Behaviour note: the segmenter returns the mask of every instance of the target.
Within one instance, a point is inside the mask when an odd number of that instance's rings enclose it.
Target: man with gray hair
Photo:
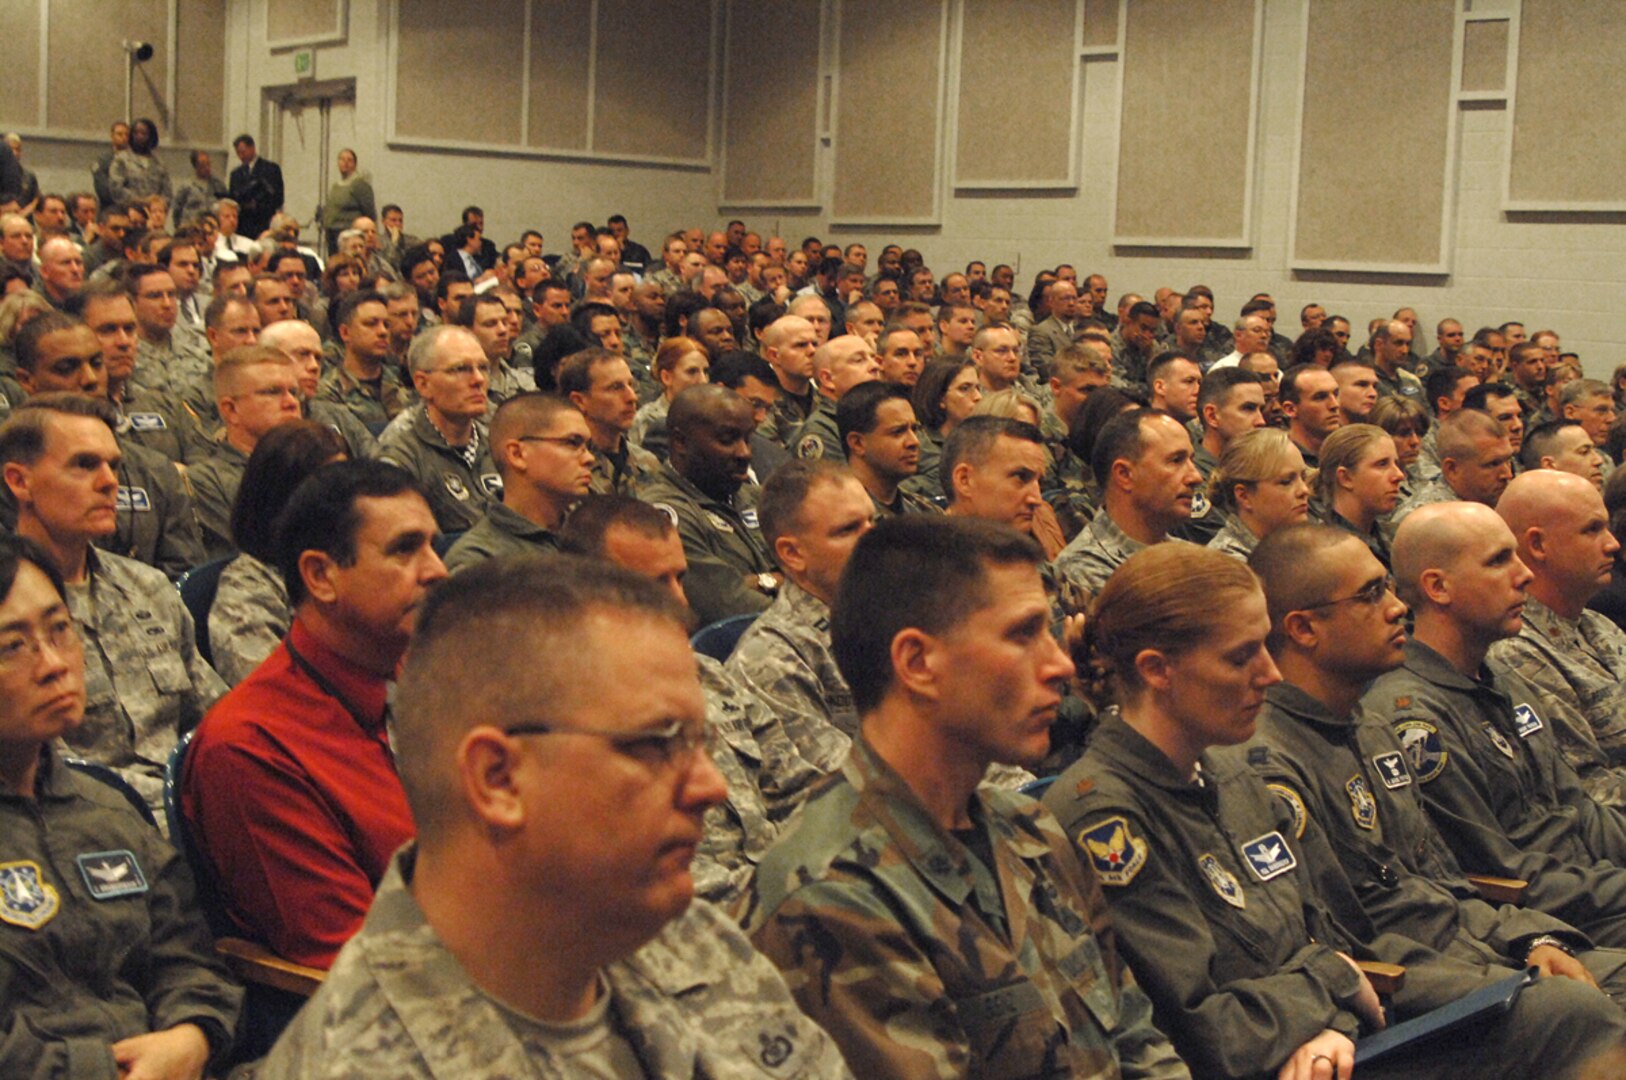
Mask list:
[[[1058,280],[1047,287],[1045,294],[1049,305],[1049,314],[1032,328],[1027,337],[1026,366],[1043,378],[1049,378],[1049,362],[1056,352],[1073,343],[1078,305],[1078,294],[1076,286],[1070,282]]]
[[[1243,316],[1235,323],[1232,338],[1234,345],[1233,350],[1214,362],[1207,370],[1221,369],[1236,366],[1244,356],[1267,350],[1271,339],[1271,325],[1263,314],[1255,312]]]
[[[1610,430],[1616,421],[1616,410],[1609,384],[1593,379],[1573,379],[1564,385],[1558,396],[1559,418],[1579,423],[1596,446],[1606,454]],[[1610,459],[1611,468],[1616,463]]]

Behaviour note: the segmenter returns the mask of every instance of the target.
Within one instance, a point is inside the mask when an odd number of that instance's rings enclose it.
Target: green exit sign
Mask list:
[[[294,72],[297,78],[306,79],[314,77],[314,51],[310,49],[302,49],[293,53],[293,60]]]

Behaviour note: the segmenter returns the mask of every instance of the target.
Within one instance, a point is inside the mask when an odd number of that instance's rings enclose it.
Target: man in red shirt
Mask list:
[[[296,614],[288,635],[268,659],[209,712],[199,729],[182,778],[182,808],[192,834],[218,884],[233,928],[294,962],[326,968],[363,920],[393,852],[415,833],[386,730],[388,686],[409,642],[419,605],[446,572],[431,545],[437,529],[427,501],[408,474],[383,462],[356,460],[328,465],[297,487],[285,512],[276,554]]]

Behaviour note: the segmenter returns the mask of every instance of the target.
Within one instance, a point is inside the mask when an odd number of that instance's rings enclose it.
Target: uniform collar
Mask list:
[[[1404,667],[1426,681],[1443,687],[1471,692],[1486,688],[1484,683],[1461,674],[1441,654],[1414,638],[1409,638],[1404,647],[1405,653]]]
[[[1169,791],[1179,793],[1194,793],[1199,790],[1189,777],[1181,774],[1163,753],[1147,739],[1128,725],[1115,706],[1104,717],[1092,738],[1092,749],[1098,748],[1116,762],[1125,766],[1133,773],[1147,782]]]
[[[1341,718],[1333,714],[1322,702],[1295,685],[1284,682],[1269,687],[1265,694],[1268,705],[1299,720],[1323,727],[1342,729],[1355,727],[1355,716],[1354,712]]]
[[[505,532],[528,541],[552,543],[556,535],[544,526],[538,524],[499,500],[488,505],[487,513],[493,525]]]

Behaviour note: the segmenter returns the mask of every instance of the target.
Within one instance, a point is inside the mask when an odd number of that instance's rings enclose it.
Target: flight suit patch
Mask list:
[[[675,508],[668,504],[662,503],[653,503],[654,508],[665,514],[671,522],[674,528],[679,527],[679,518]]]
[[[1271,782],[1266,785],[1272,792],[1286,804],[1291,813],[1296,838],[1302,839],[1307,823],[1307,811],[1299,793],[1285,784]]]
[[[444,474],[443,482],[446,489],[451,496],[461,502],[469,499],[470,493],[460,477],[454,473]]]
[[[1444,747],[1437,728],[1432,724],[1422,720],[1409,719],[1400,721],[1394,726],[1413,772],[1419,781],[1426,784],[1442,773],[1448,762],[1449,752]]]
[[[1517,735],[1522,739],[1527,738],[1544,727],[1543,722],[1539,716],[1532,707],[1524,703],[1520,703],[1515,707],[1514,714]]]
[[[126,895],[148,892],[149,886],[134,854],[128,850],[115,850],[76,855],[76,862],[91,898],[100,901]]]
[[[36,930],[48,923],[60,910],[60,897],[55,887],[46,882],[37,863],[28,860],[0,863],[0,921],[32,930]]]
[[[1381,781],[1387,789],[1397,789],[1407,786],[1413,781],[1406,768],[1401,752],[1390,752],[1373,756],[1372,761]]]
[[[1198,858],[1198,865],[1208,879],[1216,894],[1227,903],[1239,909],[1245,908],[1245,897],[1240,884],[1234,875],[1224,868],[1216,857],[1211,854],[1205,853]]]
[[[1198,490],[1192,493],[1192,499],[1191,518],[1198,519],[1205,518],[1212,506],[1203,491]]]
[[[756,509],[745,509],[740,512],[740,517],[744,525],[748,528],[754,530],[760,530],[758,513]]]
[[[1487,736],[1498,751],[1511,760],[1515,759],[1516,755],[1513,746],[1506,738],[1493,724],[1485,723],[1484,729]]]
[[[127,487],[121,485],[117,490],[115,504],[116,512],[149,512],[152,508],[150,497],[146,489],[137,487]]]
[[[1104,885],[1127,886],[1145,865],[1148,848],[1146,840],[1131,836],[1126,820],[1120,816],[1114,816],[1082,832],[1079,837],[1080,845],[1089,855],[1098,876]]]
[[[483,492],[491,498],[500,498],[503,490],[503,483],[500,477],[495,473],[487,473],[479,475],[478,482]]]
[[[167,429],[167,424],[162,414],[152,413],[130,413],[127,417],[131,431],[158,431]]]
[[[1251,869],[1261,882],[1266,882],[1297,867],[1296,858],[1280,833],[1272,831],[1242,845],[1242,851]]]
[[[713,511],[707,510],[705,513],[708,520],[714,528],[721,532],[733,534],[734,530],[731,524],[727,519]]]
[[[1357,775],[1346,782],[1345,789],[1351,801],[1353,819],[1360,828],[1367,830],[1374,829],[1377,818],[1377,806],[1364,777]]]
[[[821,438],[817,435],[810,434],[803,438],[797,446],[797,456],[802,459],[809,459],[823,456],[823,443]]]

